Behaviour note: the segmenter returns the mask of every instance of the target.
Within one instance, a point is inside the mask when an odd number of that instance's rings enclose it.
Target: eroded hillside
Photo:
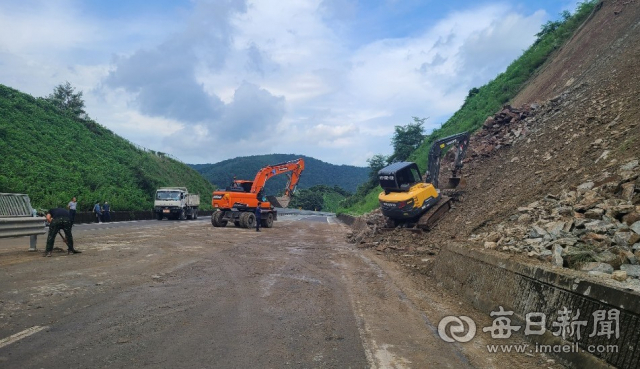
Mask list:
[[[639,135],[640,78],[638,74],[640,56],[640,5],[637,1],[607,1],[600,4],[585,23],[511,103],[512,108],[508,107],[488,119],[483,128],[472,139],[464,170],[467,182],[465,197],[430,233],[421,235],[399,231],[373,234],[378,213],[368,215],[369,225],[363,233],[353,235],[357,242],[383,250],[400,249],[404,255],[414,253],[415,259],[403,258],[405,263],[419,269],[430,269],[422,261],[424,254],[434,254],[444,244],[453,240],[481,248],[488,242],[490,247],[532,262],[551,263],[553,258],[553,241],[564,237],[587,245],[597,254],[605,252],[634,251],[633,245],[621,245],[622,241],[616,241],[616,232],[634,232],[621,216],[638,211],[640,184],[638,180],[639,168],[632,163],[640,157]],[[530,230],[534,225],[544,227],[553,221],[563,222],[567,229],[544,241],[544,250],[529,255],[533,249],[519,246],[531,238]],[[614,227],[594,234],[598,242],[586,242],[581,239],[588,232],[574,233],[577,218],[611,223]],[[586,194],[598,198],[587,208],[579,207]],[[625,214],[612,214],[611,206],[626,205]],[[589,194],[581,186],[593,181]],[[568,209],[552,212],[562,202]],[[522,217],[526,208],[532,209],[528,217]],[[510,231],[518,226],[522,228],[520,234]],[[568,266],[567,255],[562,255],[564,266]],[[584,215],[590,209],[599,209],[593,214]],[[634,260],[626,259],[622,263],[633,264]],[[565,250],[569,244],[560,244]],[[442,175],[448,174],[443,166]],[[593,261],[586,257],[583,262]]]

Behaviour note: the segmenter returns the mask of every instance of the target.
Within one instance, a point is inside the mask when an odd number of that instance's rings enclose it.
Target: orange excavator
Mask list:
[[[213,191],[212,205],[215,210],[211,218],[211,222],[214,227],[225,227],[231,220],[236,227],[250,228],[254,227],[256,221],[260,221],[262,227],[269,228],[273,227],[273,221],[277,220],[277,211],[275,207],[287,208],[304,168],[304,159],[299,159],[264,167],[256,175],[253,181],[245,180],[233,180],[232,184],[223,191]],[[264,193],[265,184],[269,178],[285,173],[290,177],[283,196],[279,197],[272,196],[266,197]],[[261,214],[261,219],[256,219],[255,212],[260,202]]]

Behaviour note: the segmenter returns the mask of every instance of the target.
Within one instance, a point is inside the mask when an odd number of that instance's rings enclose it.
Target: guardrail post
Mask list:
[[[31,235],[30,238],[30,246],[29,251],[33,252],[37,251],[37,235]]]
[[[37,251],[37,235],[47,233],[44,224],[45,218],[37,216],[36,212],[32,207],[28,195],[24,194],[0,193],[0,238],[30,236],[30,246],[29,251]]]

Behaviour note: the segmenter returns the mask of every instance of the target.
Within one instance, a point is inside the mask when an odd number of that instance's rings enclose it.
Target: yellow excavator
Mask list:
[[[378,197],[382,213],[387,219],[387,227],[392,228],[401,227],[428,230],[450,209],[452,197],[445,195],[438,185],[441,161],[444,150],[452,146],[454,151],[454,161],[451,176],[446,187],[450,194],[455,196],[455,192],[450,192],[459,186],[461,179],[462,162],[469,144],[470,137],[467,131],[435,141],[429,151],[428,168],[423,181],[416,163],[412,162],[396,162],[378,171],[379,183],[383,190]]]

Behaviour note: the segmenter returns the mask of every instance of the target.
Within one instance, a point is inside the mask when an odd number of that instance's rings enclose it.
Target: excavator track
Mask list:
[[[434,206],[421,216],[416,224],[416,228],[421,229],[427,231],[431,230],[440,219],[445,216],[451,207],[452,198],[447,196],[441,196],[441,200]]]
[[[420,233],[424,231],[428,231],[432,229],[439,220],[444,217],[451,207],[451,204],[454,198],[442,195],[440,201],[417,219],[406,220],[402,221],[388,219],[387,227],[378,229],[381,231],[391,231],[396,229],[400,229],[412,232]]]

